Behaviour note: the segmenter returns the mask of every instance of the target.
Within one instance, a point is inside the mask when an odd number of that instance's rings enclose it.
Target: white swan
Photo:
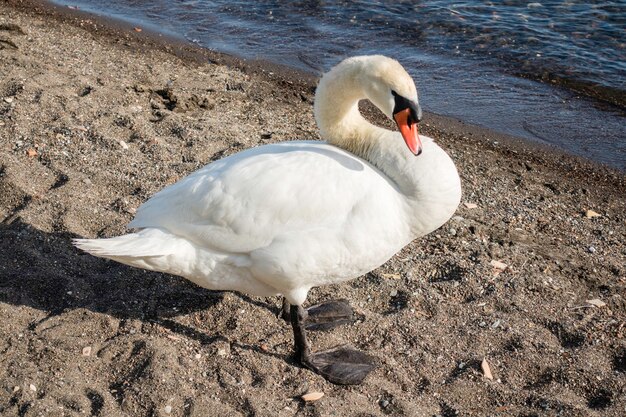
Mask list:
[[[417,124],[421,117],[416,88],[411,78],[397,61],[381,56],[363,56],[346,59],[321,78],[315,98],[315,118],[325,142],[311,141],[286,142],[249,149],[210,164],[159,192],[141,206],[129,227],[139,231],[110,239],[75,239],[76,246],[92,254],[137,267],[180,275],[205,288],[220,290],[233,290],[260,296],[283,295],[293,327],[298,358],[306,366],[333,382],[347,384],[360,383],[373,367],[371,356],[343,347],[312,354],[306,339],[305,322],[322,323],[317,327],[328,327],[346,320],[352,311],[345,302],[331,302],[305,311],[302,306],[311,287],[353,279],[378,267],[411,241],[440,227],[454,214],[460,200],[461,188],[458,173],[450,157],[428,137],[418,135]],[[397,123],[400,133],[374,126],[360,115],[357,102],[367,98]]]

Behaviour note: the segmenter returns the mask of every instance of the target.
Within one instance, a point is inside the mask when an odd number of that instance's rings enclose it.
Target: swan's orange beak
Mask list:
[[[399,111],[393,115],[393,117],[407,146],[414,155],[419,155],[422,151],[422,146],[418,131],[418,121],[413,119],[410,108],[406,108]]]

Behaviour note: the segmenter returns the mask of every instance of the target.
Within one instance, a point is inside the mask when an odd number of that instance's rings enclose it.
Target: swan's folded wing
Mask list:
[[[367,163],[335,147],[319,142],[289,142],[250,149],[213,163],[161,191],[140,207],[135,218],[128,226],[139,228],[153,227],[165,229],[211,250],[227,253],[245,253],[270,245],[276,237],[284,234],[321,228],[341,228],[355,208],[377,188],[391,187],[379,173]],[[374,216],[385,213],[370,213]]]

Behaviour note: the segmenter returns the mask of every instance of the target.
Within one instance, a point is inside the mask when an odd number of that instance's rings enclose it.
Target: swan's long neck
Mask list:
[[[322,137],[330,143],[346,150],[364,159],[369,160],[369,154],[375,145],[376,139],[388,131],[373,125],[360,114],[358,104],[360,100],[367,98],[359,77],[362,65],[357,62],[344,62],[329,72],[321,79],[316,91],[315,102],[315,118]]]
[[[408,204],[410,212],[416,215],[411,226],[414,237],[428,233],[447,221],[457,208],[461,194],[460,181],[455,167],[448,155],[429,138],[422,137],[423,147],[423,154],[417,157],[410,152],[398,132],[393,132],[369,123],[358,111],[358,101],[367,97],[364,86],[369,81],[363,76],[364,62],[347,60],[334,68],[321,79],[316,92],[315,103],[315,116],[322,138],[331,144],[344,149],[369,162],[385,174],[405,197],[404,201]]]

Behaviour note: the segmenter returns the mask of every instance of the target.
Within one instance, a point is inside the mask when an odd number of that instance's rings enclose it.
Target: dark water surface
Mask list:
[[[96,0],[54,1],[110,16],[181,37],[205,47],[245,58],[259,58],[318,73],[323,72],[346,56],[381,53],[398,59],[415,78],[424,108],[435,113],[451,116],[501,132],[552,145],[626,171],[626,1],[458,1],[302,1],[114,0],[103,2]]]

